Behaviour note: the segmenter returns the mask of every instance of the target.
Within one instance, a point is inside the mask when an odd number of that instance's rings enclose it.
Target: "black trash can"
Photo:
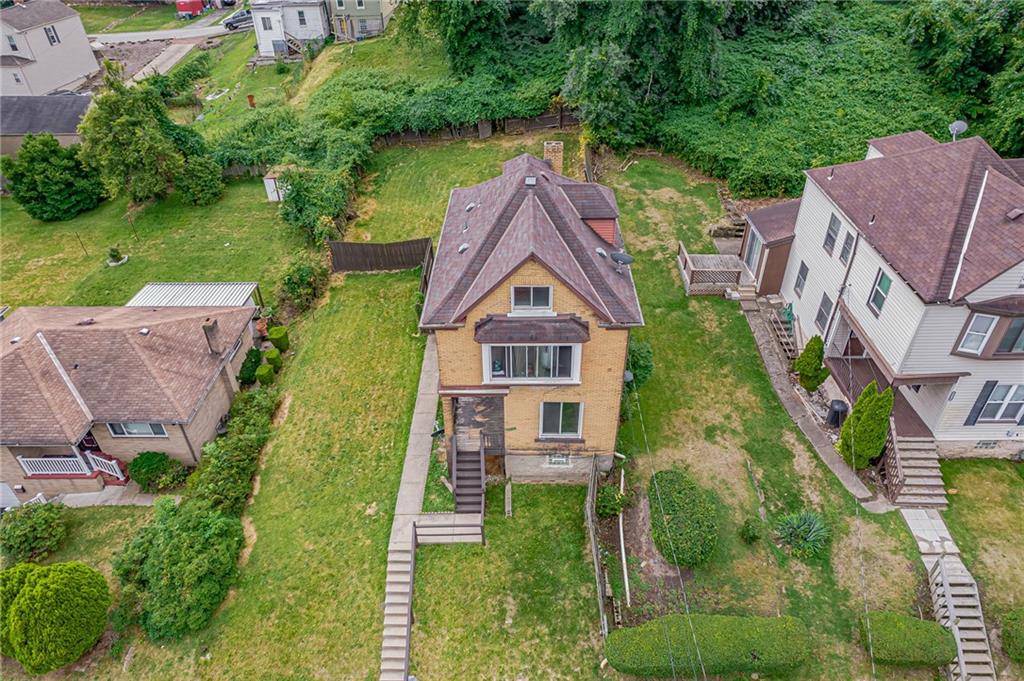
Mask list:
[[[844,400],[831,400],[830,407],[827,418],[827,422],[830,426],[837,427],[841,427],[848,414],[849,406]]]

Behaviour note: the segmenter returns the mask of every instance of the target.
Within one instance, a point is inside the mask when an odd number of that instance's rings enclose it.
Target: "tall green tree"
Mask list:
[[[465,75],[471,72],[474,66],[500,58],[506,35],[506,22],[510,16],[511,0],[447,0],[440,2],[433,0],[407,0],[403,4],[403,12],[399,15],[401,33],[415,36],[424,31],[436,34],[440,39],[448,57],[451,68],[456,74]]]
[[[145,86],[127,87],[121,80],[121,69],[106,62],[105,92],[94,99],[93,105],[82,120],[79,131],[82,141],[80,156],[97,167],[108,195],[112,197],[126,195],[133,201],[139,202],[165,195],[182,169],[184,156],[170,136],[164,105],[157,91]]]
[[[871,381],[863,390],[856,401],[850,414],[844,423],[840,435],[840,452],[844,458],[854,469],[859,470],[867,467],[870,461],[880,455],[885,445],[889,428],[889,417],[892,411],[894,396],[891,386],[879,393],[876,381]]]
[[[3,172],[15,200],[33,218],[43,221],[54,221],[67,220],[98,205],[102,197],[103,186],[95,169],[87,167],[80,159],[78,145],[62,147],[52,134],[34,135],[26,136],[16,156],[12,158],[5,157],[2,164]]]

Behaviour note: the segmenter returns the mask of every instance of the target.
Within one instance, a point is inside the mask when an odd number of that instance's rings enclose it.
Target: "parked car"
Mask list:
[[[236,30],[245,27],[249,27],[253,25],[253,20],[251,10],[241,10],[224,21],[224,26],[230,30]]]
[[[222,0],[222,5],[226,7],[230,7],[235,5],[236,4],[236,0]]]

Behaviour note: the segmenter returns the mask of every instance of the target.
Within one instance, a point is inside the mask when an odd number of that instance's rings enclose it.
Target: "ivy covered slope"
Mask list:
[[[656,134],[664,146],[701,170],[729,180],[732,191],[742,195],[796,195],[802,190],[804,168],[863,159],[866,140],[918,128],[944,140],[945,126],[951,119],[952,105],[930,85],[925,74],[917,69],[905,40],[901,6],[871,3],[812,3],[795,12],[777,27],[763,24],[752,26],[744,35],[720,43],[720,96],[698,103],[669,109]]]

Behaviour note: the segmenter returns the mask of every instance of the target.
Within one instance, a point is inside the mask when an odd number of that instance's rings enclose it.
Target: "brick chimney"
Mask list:
[[[544,159],[551,167],[554,172],[560,175],[563,174],[563,142],[559,141],[544,141]]]
[[[201,326],[205,336],[211,353],[219,355],[224,349],[221,339],[217,319],[207,318]]]

